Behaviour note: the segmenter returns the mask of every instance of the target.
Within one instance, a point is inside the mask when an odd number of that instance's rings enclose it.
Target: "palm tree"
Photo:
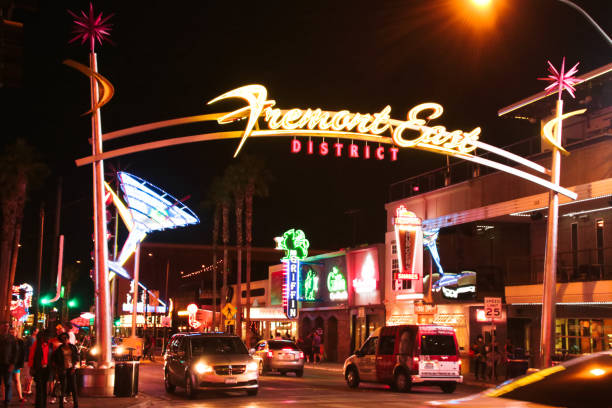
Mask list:
[[[269,193],[268,183],[272,181],[271,175],[265,167],[265,161],[255,156],[247,155],[242,155],[240,162],[240,166],[245,170],[247,178],[244,192],[245,196],[245,216],[246,238],[246,314],[247,329],[246,338],[249,347],[251,342],[250,319],[250,314],[251,300],[250,296],[251,270],[252,229],[253,217],[253,199],[255,196],[260,197],[267,197]]]
[[[245,190],[247,175],[244,167],[237,163],[229,166],[226,170],[225,177],[231,192],[234,199],[234,206],[236,221],[236,239],[237,261],[237,299],[236,327],[238,336],[242,337],[242,332],[241,317],[242,309],[241,305],[242,293],[241,287],[242,281],[242,256],[243,234],[243,218]]]
[[[212,239],[213,251],[213,277],[212,281],[213,289],[213,326],[217,326],[216,318],[217,308],[217,256],[217,248],[222,215],[224,208],[229,208],[229,193],[227,187],[222,178],[216,176],[213,180],[209,190],[207,204],[214,206],[213,221],[213,235]],[[222,293],[225,293],[227,282],[227,269],[225,266],[227,254],[226,246],[224,249],[223,288]],[[223,220],[223,231],[229,235],[229,228],[225,227],[228,220]],[[220,304],[225,305],[223,299]],[[221,298],[225,298],[224,294]]]
[[[5,147],[0,157],[0,205],[2,213],[2,227],[0,235],[0,277],[2,277],[0,284],[0,319],[8,321],[10,302],[10,290],[13,284],[18,254],[17,250],[20,238],[23,216],[23,211],[27,194],[28,188],[45,178],[48,172],[47,166],[39,161],[38,156],[32,147],[22,138],[18,138],[15,142]]]

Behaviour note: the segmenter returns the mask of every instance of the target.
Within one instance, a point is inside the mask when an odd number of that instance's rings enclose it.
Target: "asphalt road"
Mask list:
[[[479,392],[480,388],[462,385],[452,394],[444,394],[438,387],[414,387],[412,392],[405,394],[392,392],[387,386],[372,384],[360,384],[359,389],[349,389],[340,373],[309,368],[305,369],[304,377],[298,379],[291,374],[285,376],[270,374],[260,378],[260,387],[258,396],[250,397],[243,392],[225,392],[203,393],[195,400],[189,400],[183,389],[178,387],[174,394],[167,394],[164,389],[162,364],[142,364],[140,368],[139,392],[148,398],[145,406],[166,407],[170,406],[185,407],[247,407],[251,408],[262,407],[277,407],[284,404],[289,404],[293,407],[358,407],[379,408],[381,404],[387,407],[421,406],[421,402],[461,397]]]

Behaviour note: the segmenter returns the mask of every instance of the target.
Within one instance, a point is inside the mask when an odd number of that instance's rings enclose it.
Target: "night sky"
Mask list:
[[[198,114],[235,110],[244,104],[236,100],[207,107],[206,102],[227,91],[246,84],[261,83],[280,108],[307,107],[375,114],[390,104],[393,118],[404,119],[409,108],[427,101],[442,103],[446,112],[434,123],[465,131],[481,125],[483,141],[501,147],[538,134],[539,126],[523,121],[497,118],[496,110],[542,90],[547,85],[536,78],[546,75],[546,60],[558,65],[564,55],[570,65],[581,61],[579,75],[610,62],[612,49],[580,13],[555,0],[493,0],[493,11],[484,14],[463,0],[311,1],[307,2],[141,1],[95,1],[95,10],[113,14],[112,44],[98,47],[99,71],[115,85],[116,95],[102,110],[102,128],[106,132],[145,123]],[[25,23],[23,89],[5,91],[2,97],[3,121],[3,140],[23,135],[40,150],[53,171],[42,189],[31,192],[26,212],[17,282],[34,277],[38,213],[41,200],[47,202],[47,220],[54,219],[56,183],[60,175],[64,181],[60,232],[66,235],[65,262],[88,261],[92,245],[91,166],[77,168],[73,160],[90,155],[90,118],[81,114],[89,109],[89,83],[86,77],[60,63],[69,58],[87,64],[87,47],[68,43],[73,25],[67,10],[88,9],[87,1],[40,1],[38,10],[17,10],[14,18]],[[275,180],[270,186],[271,196],[255,202],[254,245],[271,247],[273,238],[292,226],[305,230],[313,248],[333,250],[355,244],[384,242],[386,203],[389,184],[444,165],[444,156],[402,149],[397,162],[355,159],[290,154],[290,138],[248,140],[242,151],[263,157]],[[140,153],[105,162],[106,168],[118,167],[156,184],[178,198],[191,195],[187,203],[203,221],[197,227],[153,233],[148,239],[159,242],[211,243],[211,213],[200,206],[211,180],[231,163],[237,140],[193,144]],[[199,124],[166,129],[105,144],[105,150],[158,139],[233,129],[227,126]],[[612,2],[605,0],[576,0],[608,33],[612,33]],[[51,237],[46,241],[45,276],[49,276]],[[51,233],[54,225],[46,223],[46,232]]]

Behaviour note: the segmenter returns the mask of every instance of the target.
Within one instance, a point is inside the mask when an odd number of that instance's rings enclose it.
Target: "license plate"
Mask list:
[[[433,363],[426,363],[424,368],[427,369],[433,369],[434,367]]]
[[[236,384],[237,382],[237,378],[231,377],[233,378],[226,378],[225,380],[225,384]]]
[[[292,354],[284,354],[283,356],[282,354],[282,359],[287,360],[294,360],[295,358],[296,357]]]

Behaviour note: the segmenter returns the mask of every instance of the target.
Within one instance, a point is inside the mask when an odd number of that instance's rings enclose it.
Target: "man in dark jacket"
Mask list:
[[[73,407],[78,408],[78,402],[76,382],[76,367],[79,360],[78,357],[78,352],[75,346],[69,343],[69,337],[67,333],[61,333],[58,338],[61,344],[53,353],[51,359],[52,365],[56,372],[60,381],[61,387],[61,396],[59,399],[59,407],[63,408],[64,402],[64,397],[71,391],[73,398]]]
[[[0,322],[0,380],[3,382],[5,391],[4,400],[4,404],[7,408],[11,399],[11,375],[13,371],[16,355],[16,348],[15,337],[8,335],[9,327],[9,322]]]

